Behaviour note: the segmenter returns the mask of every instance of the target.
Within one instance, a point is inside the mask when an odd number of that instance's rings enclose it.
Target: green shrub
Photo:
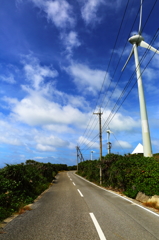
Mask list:
[[[50,183],[55,176],[59,170],[65,170],[68,165],[62,164],[40,163],[33,160],[27,160],[25,164],[24,163],[16,165],[11,165],[7,164],[3,169],[0,169],[0,183],[1,181],[0,188],[0,221],[12,214],[14,212],[18,211],[20,207],[32,202],[42,192],[48,188]]]
[[[149,196],[159,195],[159,164],[158,157],[159,155],[155,155],[154,157],[150,158],[144,157],[141,155],[127,155],[123,156],[114,154],[109,154],[102,158],[101,163],[99,160],[93,161],[88,160],[79,164],[79,172],[78,170],[79,175],[83,176],[92,181],[99,183],[99,172],[100,164],[102,168],[103,186],[110,187],[123,191],[126,195],[134,199],[139,191],[144,193]]]

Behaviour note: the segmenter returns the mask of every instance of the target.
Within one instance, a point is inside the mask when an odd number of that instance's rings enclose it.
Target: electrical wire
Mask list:
[[[116,108],[117,105],[118,107],[115,112],[113,114],[111,110],[111,113],[108,118],[105,122],[102,128],[102,132],[104,132],[110,123],[113,119],[115,115],[122,105],[132,90],[135,86],[138,80],[139,79],[137,79],[127,94],[123,100],[120,104],[119,107],[117,104],[118,101],[117,101],[113,109],[113,111],[115,107]],[[141,77],[142,75],[146,69],[149,64],[152,60],[156,53],[155,52],[145,67],[141,72]],[[145,58],[149,50],[150,49],[146,49],[145,53],[144,53],[142,58],[140,60],[139,64],[143,63],[142,62]],[[90,144],[91,144],[90,146],[85,149],[85,148],[81,149],[85,151],[87,150],[91,147],[92,147],[94,143],[91,143],[99,134],[98,134],[91,140]],[[157,29],[158,34],[155,34],[152,40],[150,41],[153,42],[154,42],[158,36],[159,34],[159,29]],[[126,84],[126,88],[124,88],[123,92],[122,93],[118,99],[119,101],[120,99],[124,94],[125,90],[127,88],[128,84]],[[136,69],[131,76],[129,80],[128,82],[130,82],[130,79],[132,79],[134,76],[136,72]],[[138,65],[137,67],[139,67]]]
[[[147,23],[150,16],[151,15],[156,3],[158,2],[156,0],[152,8],[146,21],[142,30],[142,32]],[[126,96],[120,105],[118,106],[121,107],[121,104],[123,104],[123,102],[124,102],[126,98],[129,94],[133,88],[134,86],[134,84]],[[91,140],[93,140],[100,134],[95,135],[95,137]],[[124,93],[125,92],[122,92],[122,96]],[[120,108],[117,109],[118,111],[119,109]],[[115,114],[117,112],[116,110]],[[120,77],[119,80],[121,77],[120,75]],[[110,122],[109,120],[109,122],[108,125]],[[116,68],[117,70],[117,67]],[[136,85],[136,82],[135,83]],[[117,87],[117,84],[116,85]],[[113,116],[114,118],[114,115]],[[111,119],[112,121],[112,118]],[[92,147],[92,144],[91,145]]]
[[[124,153],[124,150],[121,145],[120,143],[115,136],[115,135],[116,134],[112,133],[113,136],[123,151]]]
[[[119,102],[117,101],[115,105],[109,116],[105,122],[103,126],[103,130],[107,128],[107,127],[110,123],[114,117],[116,112],[117,112],[128,96],[136,84],[138,80],[139,79],[137,79],[129,91],[124,99],[120,104],[119,106],[116,104]],[[131,82],[135,74],[137,69],[135,69],[135,70],[131,76],[129,80],[121,94],[119,98],[117,99],[120,100],[122,98],[125,92],[128,87],[128,86]],[[149,50],[150,49],[146,49],[146,50],[142,58],[140,59],[139,63],[140,64],[136,67],[139,68],[139,66],[143,61],[145,58]],[[158,34],[155,34],[151,42],[153,43],[155,41],[159,34],[159,30],[157,30]],[[151,62],[149,61],[145,68],[141,71],[141,77],[142,75],[149,64]],[[112,112],[113,112],[116,107],[117,108],[116,110],[114,114]],[[153,58],[156,53],[154,53],[153,56],[151,59],[152,61],[152,58]],[[118,106],[118,109],[117,107]]]
[[[126,13],[129,3],[130,0],[128,0],[125,8],[124,12],[119,28],[115,42],[111,56],[108,64],[104,79],[101,87],[97,101],[95,106],[94,111],[94,113],[96,109],[101,95],[102,93],[102,92],[105,82],[107,75],[110,65],[111,61],[112,61],[113,55],[115,51],[115,49],[120,33],[123,23]],[[89,124],[88,122],[86,129],[86,130],[85,130],[83,135],[85,134],[87,130],[87,128],[89,125]],[[93,127],[95,128],[97,124]],[[92,123],[91,127],[93,125]],[[82,142],[79,143],[82,144]],[[90,120],[91,122],[91,119]]]
[[[100,98],[101,92],[102,94],[102,89],[103,89],[106,78],[110,65],[111,62],[115,51],[115,46],[116,48],[117,43],[121,30],[126,13],[129,3],[129,0],[128,0],[124,11],[124,15],[123,15],[117,35],[113,49],[109,62],[107,68],[104,79],[102,85],[97,101],[94,111],[95,111],[96,107],[97,109],[98,102]],[[122,57],[123,53],[124,53],[127,42],[128,41],[126,41],[120,57],[114,72],[113,76],[114,78],[117,68],[118,67]],[[135,23],[138,16],[139,11],[140,13],[140,8],[139,8],[135,17],[135,19],[133,23],[130,31],[129,34],[129,36],[133,28]],[[94,127],[93,126],[93,130],[91,130],[91,128],[87,131],[91,131],[90,132],[88,136],[88,132],[85,137],[86,140],[86,137],[89,138],[92,132],[95,128],[96,127],[98,122],[96,120],[96,123]],[[111,85],[112,81],[110,81],[110,83],[106,91],[108,91]],[[121,75],[119,79],[116,84],[117,87],[117,85],[118,83],[121,78],[121,77],[123,73],[121,71]],[[85,141],[78,143],[81,145],[85,144],[86,141],[84,140]],[[106,95],[106,93],[104,98],[103,96],[103,100],[102,103],[105,99]],[[92,121],[94,122],[90,125],[92,126],[95,121]],[[114,91],[112,93],[112,95],[115,90],[116,86],[114,89]],[[102,106],[102,104],[99,105]],[[89,125],[88,123],[87,127]],[[105,107],[106,108],[107,104]]]

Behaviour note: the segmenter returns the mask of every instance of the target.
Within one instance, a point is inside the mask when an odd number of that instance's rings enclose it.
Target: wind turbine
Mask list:
[[[91,153],[91,160],[93,160],[93,153],[96,152],[92,150]]]
[[[141,120],[142,130],[143,145],[144,155],[146,157],[151,157],[152,155],[152,150],[150,136],[149,126],[145,100],[143,87],[139,60],[138,55],[138,46],[148,49],[154,52],[159,54],[159,51],[145,42],[143,37],[142,36],[141,26],[142,20],[142,9],[143,1],[141,0],[140,10],[140,14],[139,27],[138,34],[134,35],[127,40],[133,45],[133,46],[129,56],[122,70],[123,71],[133,54],[134,54],[136,70],[139,97],[140,109]]]
[[[107,142],[108,148],[107,146],[108,152],[109,155],[111,153],[110,149],[111,151],[111,142],[109,141],[110,137],[110,133],[112,133],[114,132],[111,132],[109,128],[108,129],[106,132],[107,132]]]

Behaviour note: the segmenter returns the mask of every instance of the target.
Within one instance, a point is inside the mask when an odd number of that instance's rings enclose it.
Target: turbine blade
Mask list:
[[[139,27],[138,34],[141,35],[141,31],[142,23],[142,7],[143,1],[141,0],[140,9],[140,14]]]
[[[140,46],[144,48],[148,49],[158,54],[159,54],[159,51],[144,41],[142,41],[139,43],[139,47]]]
[[[134,51],[134,47],[132,47],[132,49],[126,62],[122,69],[123,72],[125,68],[132,56]]]

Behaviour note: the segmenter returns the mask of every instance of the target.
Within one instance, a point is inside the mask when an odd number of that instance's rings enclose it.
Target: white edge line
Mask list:
[[[127,198],[117,194],[112,191],[105,189],[91,182],[80,176],[76,174],[76,176],[77,176],[82,179],[91,184],[103,190],[111,193],[119,197],[124,199],[129,202],[133,203],[133,205],[135,205],[153,214],[158,217],[159,217],[159,214],[156,213],[140,205],[139,205],[128,199]]]
[[[83,196],[83,195],[79,189],[77,189],[79,193],[81,196],[82,198]]]
[[[106,240],[105,236],[100,226],[95,217],[93,213],[89,213],[94,224],[100,239],[101,240]]]

